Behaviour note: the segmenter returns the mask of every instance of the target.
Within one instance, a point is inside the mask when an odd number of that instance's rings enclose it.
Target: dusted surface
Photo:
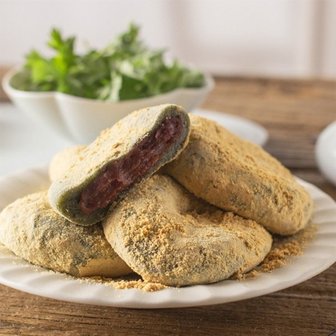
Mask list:
[[[220,213],[213,207],[214,212],[206,205],[197,204],[197,199],[190,198],[171,182],[170,178],[156,175],[137,187],[116,207],[115,212],[104,224],[104,231],[114,250],[138,273],[150,283],[157,282],[167,285],[173,285],[178,278],[181,284],[201,284],[179,288],[171,287],[161,291],[147,292],[135,289],[129,290],[115,289],[112,282],[109,286],[94,284],[71,278],[60,273],[51,273],[43,269],[37,268],[14,256],[6,249],[0,248],[0,283],[30,293],[60,300],[80,303],[132,308],[176,308],[217,304],[238,301],[271,293],[300,283],[320,273],[330,267],[336,260],[336,202],[312,185],[301,181],[311,196],[315,207],[312,220],[317,230],[312,240],[308,241],[304,253],[293,256],[287,264],[269,273],[261,273],[257,277],[240,281],[235,280],[222,281],[211,284],[206,283],[227,277],[236,270],[240,273],[245,268],[250,269],[267,251],[261,251],[265,243],[269,249],[270,237],[262,227],[254,222],[235,219],[228,212],[219,221]],[[36,191],[42,185],[48,184],[46,168],[35,168],[26,170],[0,179],[0,207],[16,198]],[[207,234],[201,229],[201,223],[194,220],[192,228],[185,216],[181,227],[173,207],[175,200],[180,205],[180,214],[193,213],[192,208],[203,209],[196,216],[207,221]],[[124,215],[122,209],[126,210],[126,222],[114,228],[113,223],[116,217]],[[157,225],[150,224],[145,217],[151,215],[151,211],[158,213]],[[160,248],[156,249],[155,242],[152,246],[149,232],[158,234],[157,241]],[[155,265],[165,258],[166,253],[174,255],[156,269]],[[199,248],[203,242],[202,251],[208,255],[204,261],[202,253],[198,258]],[[218,237],[211,244],[210,237],[204,239],[205,234]],[[244,247],[246,243],[254,246],[249,253]],[[200,240],[193,243],[184,241],[187,237]],[[123,245],[118,246],[121,239],[128,246],[126,254]],[[142,254],[133,245],[145,246]],[[128,210],[136,213],[134,222],[129,215]],[[222,269],[225,274],[212,271],[212,267]],[[91,267],[100,263],[90,261],[86,266]],[[226,248],[216,246],[219,238]],[[134,205],[129,208],[122,206],[129,201]],[[148,202],[151,197],[157,198],[157,203]],[[169,243],[169,232],[176,238]],[[171,212],[171,219],[161,220]],[[183,253],[179,252],[180,244],[184,245]],[[144,256],[149,259],[144,265],[142,260]],[[218,221],[210,230],[212,220]],[[168,195],[166,201],[161,200],[163,195]],[[115,262],[116,272],[121,271]],[[251,233],[255,242],[250,243]],[[14,245],[7,245],[16,252]],[[141,231],[149,238],[143,238]],[[177,263],[183,269],[175,268]],[[112,235],[118,239],[111,239],[111,229]],[[140,262],[133,262],[135,257]],[[54,240],[50,239],[51,247]],[[225,261],[230,257],[230,262]]]
[[[327,335],[336,329],[335,311],[336,307],[336,264],[318,276],[297,286],[265,296],[240,302],[206,307],[165,310],[129,310],[68,303],[42,298],[21,292],[4,286],[0,286],[0,333],[6,335],[45,335],[46,331],[56,335],[110,335],[112,330],[117,335],[148,335],[150,329],[152,335],[183,335],[191,332],[195,335],[210,335],[227,333],[233,335]],[[297,175],[315,184],[336,199],[336,190],[318,173],[314,159],[313,148],[317,135],[325,126],[336,118],[336,82],[327,82],[227,79],[219,81],[217,87],[210,96],[205,107],[247,117],[264,125],[270,133],[270,138],[266,148]]]

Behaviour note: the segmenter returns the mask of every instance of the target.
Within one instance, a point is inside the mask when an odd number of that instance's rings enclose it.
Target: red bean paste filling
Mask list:
[[[106,166],[102,172],[81,192],[79,204],[81,210],[84,214],[89,215],[99,209],[103,209],[113,202],[121,192],[125,190],[140,178],[146,174],[149,170],[159,162],[162,157],[170,148],[181,135],[183,128],[182,121],[179,116],[173,116],[165,119],[152,133],[137,144],[133,148],[125,157]]]

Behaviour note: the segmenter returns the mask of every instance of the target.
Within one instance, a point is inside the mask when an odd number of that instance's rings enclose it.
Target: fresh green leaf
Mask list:
[[[26,57],[25,68],[14,77],[11,83],[15,88],[30,91],[58,91],[77,96],[95,99],[118,101],[143,98],[165,93],[180,87],[200,87],[204,85],[204,76],[198,71],[187,68],[176,61],[169,63],[165,61],[164,50],[149,49],[139,37],[140,27],[132,23],[127,30],[115,38],[113,42],[101,50],[91,50],[82,55],[75,53],[75,37],[64,38],[59,30],[55,28],[51,30],[48,46],[54,51],[54,55],[50,58],[45,57],[35,50],[31,51]]]

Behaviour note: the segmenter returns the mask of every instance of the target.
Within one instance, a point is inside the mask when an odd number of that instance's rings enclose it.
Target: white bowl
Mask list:
[[[328,180],[336,186],[336,121],[334,121],[321,132],[316,143],[315,150],[316,159],[319,169]]]
[[[60,134],[77,142],[85,144],[91,142],[102,130],[111,126],[131,112],[138,109],[150,106],[168,103],[172,103],[183,106],[188,112],[200,105],[214,86],[214,80],[208,75],[204,76],[206,77],[205,86],[198,88],[180,88],[164,94],[147,98],[130,100],[118,102],[104,101],[78,97],[58,92],[31,92],[14,89],[10,84],[11,79],[17,72],[19,68],[14,68],[4,76],[2,84],[5,92],[10,98],[26,115]]]

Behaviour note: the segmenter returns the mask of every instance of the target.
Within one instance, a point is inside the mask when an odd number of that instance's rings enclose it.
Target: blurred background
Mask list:
[[[64,37],[76,36],[78,52],[104,47],[133,22],[141,26],[141,38],[152,48],[167,48],[171,54],[182,62],[193,64],[197,68],[214,75],[217,85],[202,107],[208,109],[253,120],[266,128],[270,135],[266,149],[291,168],[304,167],[315,167],[314,146],[319,133],[335,119],[336,103],[336,37],[336,0],[70,0],[0,0],[0,80],[11,66],[22,64],[27,53],[33,48],[47,55],[51,52],[46,46],[51,28],[60,28]],[[25,157],[25,165],[35,165],[39,162],[46,162],[54,152],[67,145],[66,140],[60,137],[51,139],[47,129],[38,129],[13,106],[8,103],[8,99],[0,87],[1,114],[0,127],[0,146],[8,157],[14,160],[2,160],[2,172],[10,171],[15,163],[15,157]],[[67,122],[72,114],[66,109],[60,124],[73,134],[78,129],[87,134],[82,124],[86,123],[89,129],[94,124],[81,116],[79,122]],[[40,117],[35,108],[31,108],[31,115],[43,122],[54,122],[43,109]],[[104,122],[104,128],[113,124],[97,117],[97,109],[93,120]],[[237,124],[245,133],[249,133],[241,124],[247,121],[238,119]],[[40,157],[28,155],[30,148],[36,148],[35,153],[39,153]],[[332,152],[336,139],[336,124],[334,141],[328,140]],[[336,182],[336,167],[332,167],[332,175]],[[110,119],[117,113],[106,113]],[[325,156],[330,162],[330,152]],[[40,141],[47,137],[49,142]]]
[[[118,33],[125,30],[130,20],[142,25],[142,36],[149,45],[155,47],[168,47],[173,55],[178,57],[216,75],[243,76],[260,76],[294,78],[336,78],[336,41],[334,33],[336,29],[336,1],[330,0],[140,0],[0,0],[0,67],[6,67],[23,62],[23,57],[33,46],[39,50],[43,50],[51,27],[55,26],[60,28],[66,36],[70,34],[78,36],[80,42],[77,48],[100,47],[105,45]]]

